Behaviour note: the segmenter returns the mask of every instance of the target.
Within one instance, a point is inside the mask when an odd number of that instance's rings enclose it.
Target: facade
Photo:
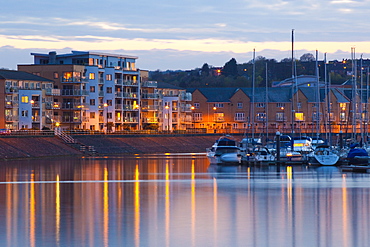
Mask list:
[[[54,123],[58,123],[62,129],[82,129],[110,131],[128,129],[141,129],[140,114],[140,75],[139,71],[135,66],[137,57],[102,53],[78,51],[71,51],[73,53],[57,55],[55,51],[48,54],[31,53],[34,57],[34,64],[30,65],[18,65],[19,70],[24,71],[47,78],[54,81],[54,89],[60,89],[60,95],[54,95],[53,102],[53,115],[52,119]]]
[[[177,130],[185,130],[193,127],[192,122],[191,107],[192,97],[191,93],[182,88],[174,86],[170,84],[159,82],[158,85],[158,91],[160,95],[160,99],[159,103],[161,110],[159,116],[161,120],[161,125],[159,129],[168,131]]]
[[[202,128],[206,129],[210,132],[221,130],[228,132],[267,133],[265,132],[273,133],[277,131],[284,133],[325,133],[330,131],[336,133],[343,132],[361,132],[368,128],[366,123],[368,118],[368,101],[366,97],[366,91],[362,93],[362,101],[359,92],[352,101],[352,90],[343,88],[331,88],[330,90],[320,89],[318,93],[317,88],[305,87],[293,91],[291,87],[276,87],[274,88],[255,88],[253,96],[252,88],[201,88],[189,90],[192,94],[192,120],[195,124],[195,128]],[[351,102],[355,102],[358,107],[354,108]],[[356,111],[356,115],[351,113]]]
[[[0,109],[4,109],[0,111],[0,128],[4,128],[12,130],[27,129],[39,129],[46,128],[51,124],[50,119],[50,113],[47,108],[53,93],[59,93],[52,90],[53,86],[53,82],[45,78],[25,72],[10,70],[0,70]]]

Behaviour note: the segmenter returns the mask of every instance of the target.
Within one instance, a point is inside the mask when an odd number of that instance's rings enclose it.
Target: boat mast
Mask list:
[[[363,114],[363,94],[363,54],[361,54],[360,59],[360,111],[361,115],[360,122],[361,120],[360,124],[361,142],[365,141],[364,140],[364,119],[365,121]]]
[[[269,99],[268,101],[268,65],[266,61],[265,67],[266,71],[265,76],[266,80],[265,87],[266,85],[265,96],[265,110],[266,114],[265,119],[266,137],[266,142],[268,138],[268,108]]]
[[[356,134],[356,112],[357,106],[356,108],[356,103],[357,87],[356,83],[355,60],[355,48],[353,47],[351,47],[351,51],[352,69],[352,138],[354,141]]]
[[[252,121],[252,140],[254,140],[254,133],[255,123],[254,118],[255,118],[254,114],[254,110],[255,94],[255,49],[253,49],[253,66],[252,83],[252,96],[251,109],[252,115],[251,113]]]
[[[292,29],[291,35],[292,55],[291,53],[292,57],[292,85],[291,102],[291,134],[293,140],[294,138],[294,87],[296,83],[295,72],[294,74],[295,70],[294,48],[294,29]],[[292,146],[292,150],[294,150],[294,143]]]
[[[369,67],[367,67],[367,71],[366,92],[366,99],[365,103],[366,101],[365,114],[365,118],[366,122],[370,121],[369,120],[369,101],[368,103],[369,99]],[[365,130],[366,136],[367,138],[368,134],[368,125],[369,127],[368,123],[366,126],[366,132]],[[367,140],[366,141],[367,143]]]
[[[319,79],[319,75],[318,58],[318,50],[316,50],[316,81],[317,85],[316,89],[316,129],[317,141],[318,141],[320,133],[320,106],[319,108],[320,102],[320,96]]]

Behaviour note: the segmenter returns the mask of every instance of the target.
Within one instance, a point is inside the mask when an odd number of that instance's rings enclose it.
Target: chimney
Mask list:
[[[52,51],[50,52],[49,53],[49,64],[56,64],[56,53],[57,55],[56,51]]]

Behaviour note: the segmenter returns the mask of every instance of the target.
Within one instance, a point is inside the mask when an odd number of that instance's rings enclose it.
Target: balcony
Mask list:
[[[122,79],[115,79],[115,84],[118,85],[122,85]]]
[[[191,106],[190,104],[186,104],[185,106],[183,105],[180,107],[180,111],[183,112],[191,112],[192,111]]]
[[[55,103],[50,102],[46,102],[45,104],[45,108],[49,110],[52,109],[60,109],[60,105],[58,103],[54,102]]]
[[[135,105],[123,105],[123,110],[128,111],[138,111],[139,107],[138,105],[133,106]]]
[[[136,99],[138,98],[138,94],[136,93],[132,93],[124,92],[123,94],[123,98],[127,98]]]
[[[137,117],[124,117],[123,120],[124,123],[138,123],[139,118]]]
[[[104,91],[103,90],[99,90],[98,92],[98,96],[101,97],[105,96],[104,95]]]
[[[122,98],[123,94],[122,92],[115,92],[115,97]]]
[[[225,118],[223,117],[214,117],[214,122],[224,122],[225,120]]]
[[[183,101],[192,101],[192,94],[190,93],[181,93],[180,96],[180,100]]]
[[[40,116],[32,116],[32,122],[35,123],[39,123],[40,121]]]
[[[143,111],[157,111],[159,110],[159,106],[157,105],[144,105],[146,106],[142,106],[141,109]]]
[[[275,120],[276,122],[280,122],[287,121],[287,117],[285,116],[281,117],[276,117]]]
[[[61,89],[55,89],[47,88],[45,91],[45,95],[50,96],[60,96],[61,91],[59,90]]]
[[[193,120],[195,122],[202,122],[203,121],[203,117],[194,117]]]
[[[18,121],[18,116],[5,116],[6,123],[7,122],[14,122]]]
[[[138,81],[127,80],[123,80],[122,83],[124,86],[138,86]]]
[[[40,107],[40,102],[38,101],[34,101],[32,102],[31,103],[32,109],[39,109]]]
[[[159,121],[159,119],[157,118],[143,118],[143,123],[158,123]]]
[[[17,93],[19,91],[18,87],[6,87],[5,89],[5,93],[10,94]]]
[[[104,84],[104,78],[99,78],[98,81],[99,84]]]
[[[74,89],[62,89],[61,91],[63,96],[88,96],[89,94],[90,93],[86,90]]]
[[[62,118],[61,119],[63,123],[81,123],[81,118],[79,117],[66,116],[62,116]]]
[[[143,81],[145,82],[141,82],[141,86],[144,87],[154,87],[156,88],[158,83],[156,82],[158,81]]]
[[[159,93],[144,93],[141,95],[142,99],[159,99]]]
[[[85,78],[79,77],[74,77],[64,78],[65,77],[61,78],[61,83],[79,83],[86,82]]]
[[[122,110],[123,109],[123,105],[121,104],[115,104],[115,110]]]
[[[5,104],[5,108],[9,108],[8,109],[18,106],[18,102],[9,100],[10,101],[6,101]]]

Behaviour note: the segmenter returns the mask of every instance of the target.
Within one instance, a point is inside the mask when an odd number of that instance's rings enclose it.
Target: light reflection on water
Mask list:
[[[174,155],[140,155],[110,158],[106,157],[101,158],[38,160],[1,162],[0,171],[0,240],[3,246],[367,246],[370,241],[370,189],[370,174],[354,173],[343,173],[336,167],[318,167],[296,166],[281,167],[280,171],[274,166],[249,167],[245,166],[220,166],[210,165],[204,155],[188,154]]]

